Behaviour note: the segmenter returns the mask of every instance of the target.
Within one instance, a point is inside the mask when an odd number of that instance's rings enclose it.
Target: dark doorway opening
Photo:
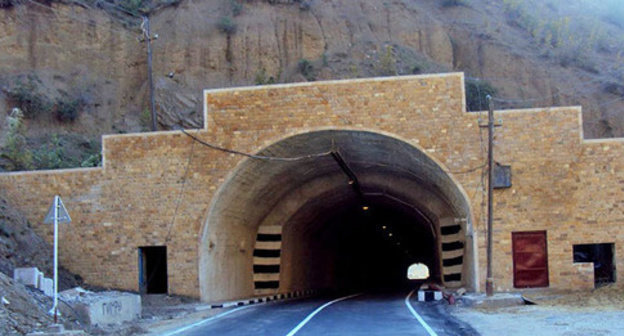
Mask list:
[[[581,244],[573,246],[573,250],[574,262],[593,262],[594,266],[594,279],[595,287],[599,287],[606,284],[616,282],[615,278],[614,245],[613,243],[603,243],[601,244]]]
[[[166,294],[168,289],[167,278],[167,259],[166,246],[146,246],[144,247],[139,247],[139,286],[141,294]]]

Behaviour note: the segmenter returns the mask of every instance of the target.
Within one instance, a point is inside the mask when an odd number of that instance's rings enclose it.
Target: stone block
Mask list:
[[[20,283],[38,288],[39,282],[39,277],[40,271],[35,267],[29,267],[25,268],[15,268],[13,277],[14,281]]]
[[[500,308],[521,305],[525,304],[524,300],[521,294],[517,293],[497,293],[490,297],[489,297],[484,294],[469,294],[465,295],[460,299],[463,304],[469,307],[492,308]]]
[[[39,272],[38,277],[38,283],[37,288],[43,290],[42,287],[44,286],[44,282],[45,276],[43,272]]]
[[[39,288],[43,291],[45,295],[50,297],[54,296],[54,282],[52,279],[48,278],[42,278],[41,286]]]
[[[69,309],[64,305],[60,305],[59,308],[63,314],[71,316],[76,316],[83,324],[95,326],[111,325],[134,320],[140,318],[141,314],[141,300],[140,296],[136,294],[112,291],[98,293],[72,289],[74,290],[65,291],[60,294],[62,300],[66,302],[72,307],[73,311]]]
[[[442,300],[443,296],[441,291],[429,290],[419,290],[418,293],[418,301],[425,302]]]

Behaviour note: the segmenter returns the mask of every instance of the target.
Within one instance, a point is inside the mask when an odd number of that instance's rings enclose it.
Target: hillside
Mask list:
[[[140,42],[141,7],[150,12],[152,32],[159,35],[153,42],[154,78],[160,129],[169,129],[178,123],[190,128],[202,125],[201,93],[203,89],[260,84],[456,71],[464,71],[468,78],[470,108],[478,110],[486,109],[482,98],[486,92],[494,93],[496,108],[521,108],[560,105],[582,105],[584,109],[584,131],[587,138],[624,136],[624,86],[624,7],[615,0],[597,3],[589,0],[554,1],[516,0],[396,0],[384,2],[369,0],[249,0],[115,1],[57,1],[5,0],[0,2],[0,110],[9,115],[13,107],[20,106],[24,115],[21,137],[7,142],[7,136],[0,137],[5,155],[0,155],[0,169],[56,168],[97,164],[100,134],[145,131],[149,126],[146,53],[145,42]],[[31,153],[16,165],[7,153],[16,148],[12,153]],[[13,135],[3,121],[0,132]]]

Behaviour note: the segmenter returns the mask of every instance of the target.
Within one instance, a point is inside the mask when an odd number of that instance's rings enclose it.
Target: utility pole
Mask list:
[[[152,124],[152,131],[157,131],[157,118],[155,109],[154,92],[154,87],[152,75],[152,57],[151,42],[152,38],[157,39],[158,35],[156,34],[152,37],[150,27],[150,23],[149,18],[146,14],[143,18],[143,22],[141,26],[143,34],[142,39],[146,41],[147,47],[147,56],[148,78],[149,87],[150,105]]]
[[[487,220],[487,266],[486,289],[486,296],[493,296],[494,286],[494,281],[492,273],[492,256],[493,234],[492,230],[493,224],[493,151],[494,143],[493,145],[494,128],[494,119],[492,101],[492,97],[487,94],[488,110],[488,122],[487,126],[488,130],[488,197]]]

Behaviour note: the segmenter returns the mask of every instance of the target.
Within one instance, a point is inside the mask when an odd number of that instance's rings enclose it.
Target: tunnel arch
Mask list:
[[[462,188],[439,162],[419,147],[395,136],[374,131],[335,129],[325,129],[291,135],[273,142],[257,153],[265,156],[296,157],[331,151],[339,154],[286,162],[243,159],[216,192],[201,232],[199,251],[199,277],[201,298],[206,302],[288,291],[334,287],[365,287],[368,282],[385,281],[378,270],[367,270],[365,258],[360,256],[367,253],[365,247],[358,245],[358,240],[381,249],[378,254],[366,255],[383,267],[384,261],[403,260],[401,265],[394,265],[403,279],[408,266],[418,260],[427,262],[436,281],[451,287],[464,286],[478,291],[476,244],[471,234],[472,213],[469,201]],[[345,253],[351,258],[360,258],[357,271],[347,273],[344,268],[352,263],[341,259]],[[342,234],[357,252],[342,249],[343,242],[331,238]],[[418,250],[420,245],[428,247],[427,251]],[[354,174],[358,190],[353,187],[353,178]],[[395,233],[383,231],[390,227]],[[392,219],[392,224],[381,224]]]

